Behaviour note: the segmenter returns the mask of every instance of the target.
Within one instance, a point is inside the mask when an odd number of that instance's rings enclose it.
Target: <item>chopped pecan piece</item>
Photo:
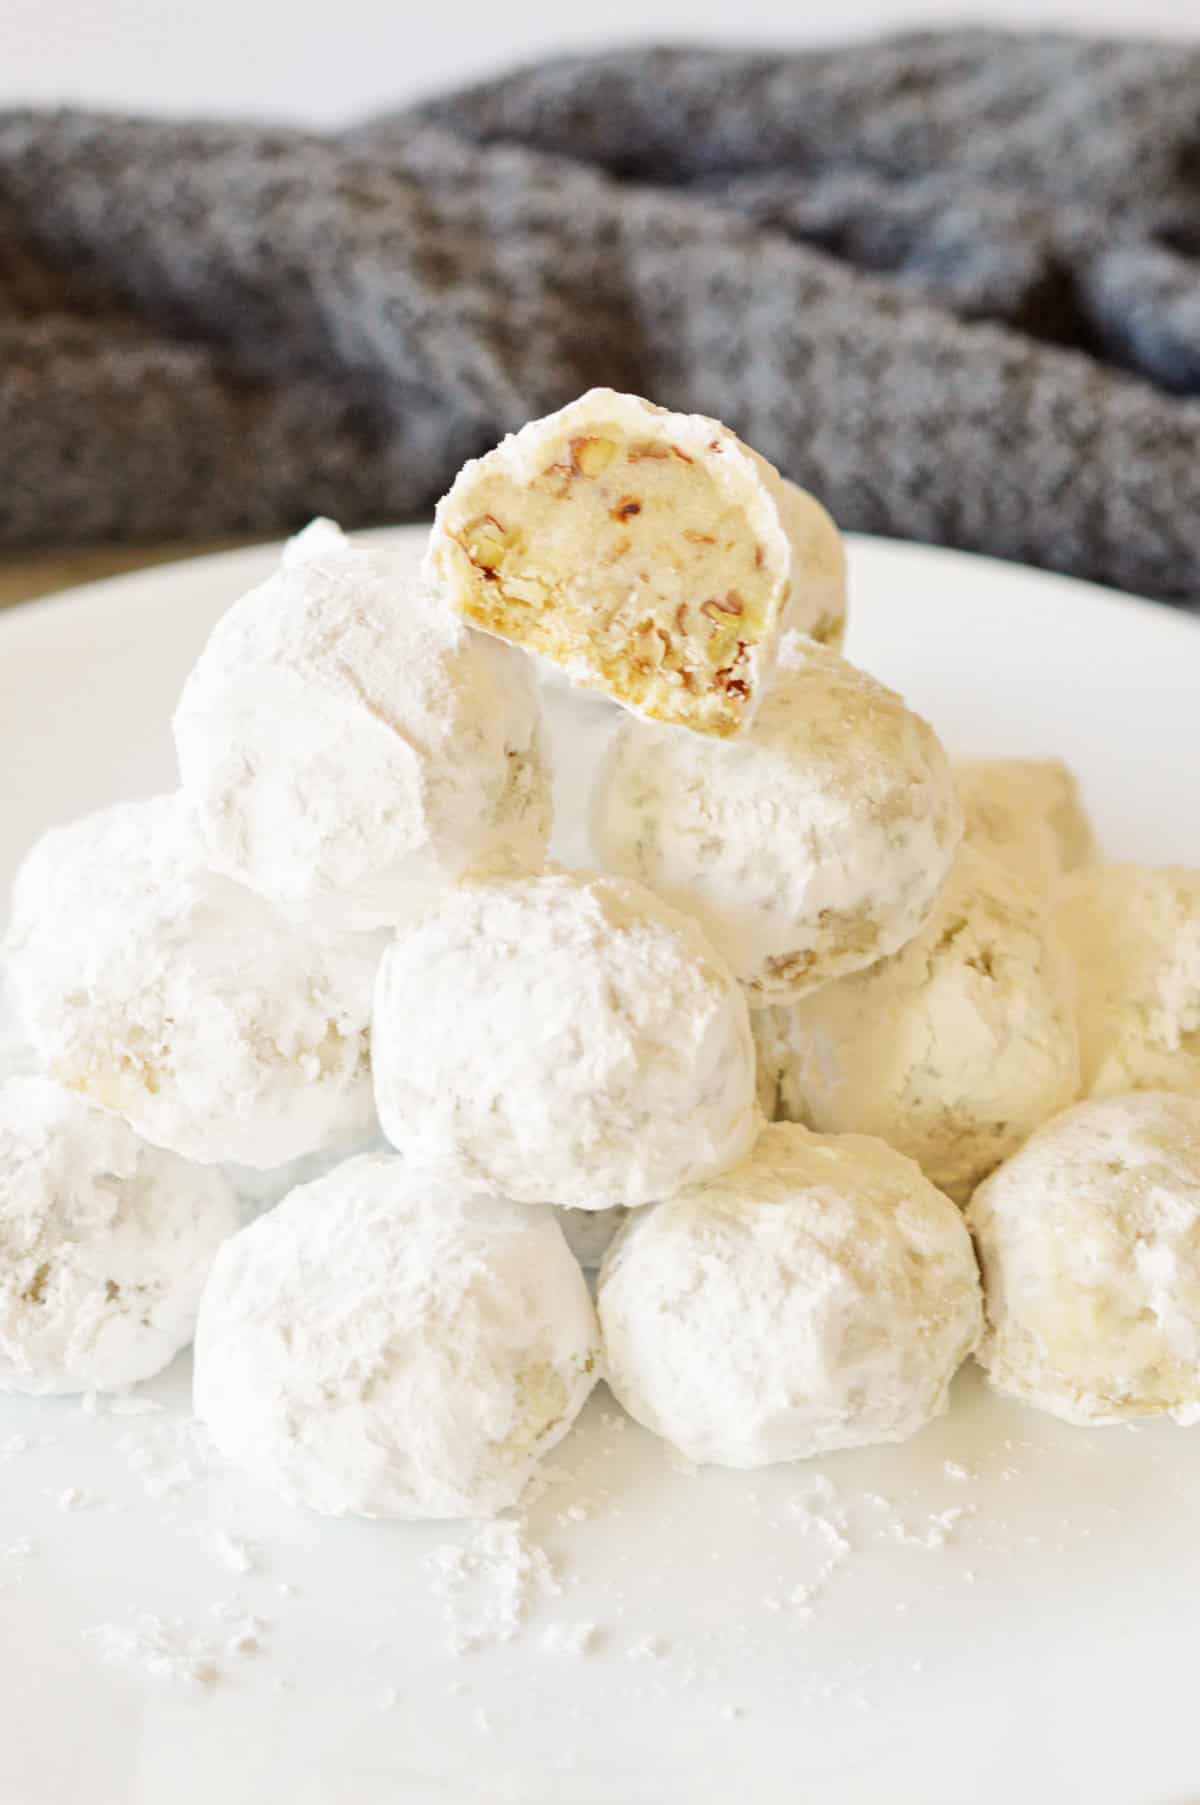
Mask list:
[[[618,446],[613,442],[600,437],[587,437],[575,438],[569,443],[573,462],[579,473],[588,478],[595,478],[601,475],[617,455]]]

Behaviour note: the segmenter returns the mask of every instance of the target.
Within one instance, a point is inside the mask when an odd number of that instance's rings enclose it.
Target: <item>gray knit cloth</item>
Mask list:
[[[1200,53],[1174,45],[969,32],[917,35],[801,55],[643,49],[546,64],[335,136],[249,125],[165,123],[72,113],[0,114],[0,540],[11,543],[286,530],[320,511],[357,524],[426,513],[464,459],[593,383],[636,390],[677,408],[715,413],[828,505],[843,526],[971,548],[1174,599],[1200,595]]]

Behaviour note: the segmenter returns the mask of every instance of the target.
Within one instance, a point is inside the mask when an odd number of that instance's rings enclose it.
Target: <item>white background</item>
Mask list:
[[[877,30],[969,20],[1014,26],[1062,24],[1080,29],[1157,33],[1200,39],[1200,0],[937,0],[687,0],[418,0],[202,0],[0,0],[0,105],[70,101],[137,110],[254,115],[330,124],[553,51],[628,41],[744,42],[784,45],[835,41]]]

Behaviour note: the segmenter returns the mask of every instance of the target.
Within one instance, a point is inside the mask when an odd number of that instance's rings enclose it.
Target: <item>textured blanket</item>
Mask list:
[[[1175,599],[1200,596],[1200,53],[1181,46],[973,32],[919,35],[799,55],[644,49],[546,64],[335,135],[244,125],[157,122],[68,112],[0,114],[0,542],[281,531],[320,511],[354,524],[426,513],[464,459],[595,382],[635,389],[677,408],[715,413],[826,502],[843,526],[972,548]]]

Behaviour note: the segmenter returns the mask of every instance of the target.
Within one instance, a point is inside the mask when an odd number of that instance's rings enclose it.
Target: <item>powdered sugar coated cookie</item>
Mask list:
[[[1100,1424],[1165,1413],[1184,1425],[1200,1422],[1200,1098],[1150,1091],[1085,1101],[1044,1126],[974,1193],[967,1219],[978,1246],[985,1284],[987,1331],[978,1356],[995,1387],[1075,1424]]]
[[[596,784],[592,832],[602,863],[639,879],[697,918],[745,986],[753,1008],[788,1001],[893,952],[920,930],[934,906],[961,834],[961,815],[948,760],[932,729],[889,690],[830,650],[791,634],[754,725],[729,745],[633,720],[619,729]]]
[[[1075,965],[1085,1094],[1106,1095],[1132,1089],[1162,1088],[1200,1094],[1200,870],[1118,864],[1079,871],[1063,881],[1058,897],[1057,924]]]
[[[1001,863],[1039,895],[1051,892],[1062,873],[1096,862],[1096,839],[1074,776],[1060,759],[994,759],[960,760],[953,771],[963,805],[966,840]]]
[[[632,1416],[695,1460],[747,1468],[910,1435],[946,1408],[949,1380],[978,1339],[982,1313],[974,1255],[959,1212],[901,1155],[868,1136],[817,1136],[793,1124],[766,1128],[750,1158],[732,1172],[629,1219],[600,1272],[598,1303],[611,1388]]]
[[[368,1053],[371,992],[382,945],[376,936],[321,937],[291,923],[249,890],[206,870],[177,795],[116,805],[42,836],[17,872],[7,963],[18,1005],[38,1054],[58,1079],[123,1117],[146,1139],[197,1161],[270,1167],[371,1129],[372,1111]]]
[[[199,1167],[141,1141],[124,1122],[44,1077],[28,1076],[0,1083],[0,1389],[43,1394],[115,1389],[155,1375],[190,1341],[204,1280],[217,1247],[239,1227],[238,1206],[232,1189],[217,1170]]]
[[[551,1210],[532,1210],[493,1194],[458,1191],[412,1172],[395,1156],[361,1156],[299,1191],[228,1242],[217,1258],[204,1298],[195,1343],[195,1407],[225,1457],[271,1483],[289,1499],[332,1515],[444,1518],[490,1516],[516,1502],[540,1459],[566,1433],[596,1379],[600,1340],[587,1286]]]
[[[733,977],[696,924],[627,879],[550,872],[544,876],[467,884],[449,894],[398,935],[380,966],[373,1026],[376,1099],[383,1130],[408,1159],[484,1182],[518,1200],[597,1210],[670,1196],[680,1186],[733,1165],[749,1148],[756,1128],[754,1052],[744,1000]]]
[[[876,1134],[919,1163],[931,1181],[963,1203],[975,1185],[1040,1124],[1079,1095],[1079,1068],[1070,965],[1039,898],[993,860],[964,844],[933,917],[920,935],[886,960],[824,988],[793,1006],[754,1016],[761,1066],[778,1077],[780,1113],[824,1131]]]
[[[281,907],[334,928],[364,930],[401,921],[427,891],[488,860],[535,868],[544,854],[550,823],[550,797],[538,694],[526,660],[490,637],[473,632],[423,587],[415,574],[352,546],[331,522],[318,521],[289,543],[277,573],[232,606],[218,624],[186,684],[173,721],[182,781],[211,864]]]

